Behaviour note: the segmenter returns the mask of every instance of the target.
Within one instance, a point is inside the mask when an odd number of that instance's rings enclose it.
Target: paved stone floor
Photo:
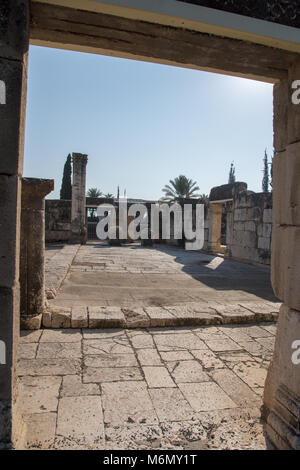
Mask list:
[[[67,245],[59,250],[51,246],[46,266],[47,296],[49,300],[49,306],[43,317],[44,327],[65,328],[92,328],[117,327],[121,328],[159,326],[213,325],[233,323],[249,323],[257,321],[273,321],[277,319],[280,304],[274,297],[270,283],[270,273],[267,267],[260,267],[241,263],[205,253],[189,252],[179,248],[162,245],[157,245],[152,248],[144,248],[137,244],[127,245],[120,247],[112,247],[104,243],[96,242],[81,246]],[[51,255],[51,249],[56,253]]]
[[[94,305],[131,306],[138,307],[164,305],[174,305],[189,302],[199,301],[203,302],[214,301],[220,302],[229,301],[259,301],[263,300],[276,301],[271,288],[269,269],[265,267],[259,267],[241,263],[204,253],[194,252],[187,252],[180,248],[163,245],[157,245],[153,248],[144,248],[137,244],[115,247],[100,242],[90,243],[79,248],[63,284],[61,291],[53,302],[53,305],[59,305],[63,302],[65,306],[86,305]]]
[[[164,329],[118,330],[100,330],[82,329],[24,331],[21,335],[19,370],[23,411],[27,427],[28,446],[32,448],[69,449],[267,449],[260,414],[263,388],[267,369],[274,345],[275,325],[260,323],[259,325]]]
[[[49,246],[46,251],[46,287],[49,309],[45,314],[45,326],[54,328],[21,333],[19,370],[23,411],[27,427],[28,447],[36,449],[228,449],[268,449],[260,416],[263,388],[274,345],[276,326],[270,321],[277,317],[280,304],[273,296],[268,269],[236,262],[217,256],[160,245],[150,248],[143,248],[137,244],[115,247],[98,242],[85,245]],[[118,329],[98,329],[115,322],[125,327]],[[61,325],[74,328],[60,330]]]

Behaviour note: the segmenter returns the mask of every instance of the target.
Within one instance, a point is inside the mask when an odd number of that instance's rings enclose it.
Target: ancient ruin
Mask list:
[[[300,105],[293,99],[294,83],[300,79],[299,9],[296,0],[263,2],[261,7],[249,2],[166,0],[163,7],[146,0],[133,6],[131,0],[98,2],[77,1],[75,6],[64,0],[6,0],[0,4],[0,116],[1,120],[0,201],[1,223],[0,268],[0,448],[79,448],[102,449],[112,440],[117,447],[126,434],[126,448],[135,448],[158,436],[160,448],[175,444],[170,437],[179,421],[183,437],[185,427],[191,429],[192,416],[199,412],[197,426],[192,428],[193,442],[210,442],[206,430],[218,423],[213,448],[267,448],[259,422],[262,393],[266,435],[271,448],[300,450],[300,366],[294,358],[295,347],[300,339],[300,189]],[[207,253],[192,253],[162,243],[156,251],[150,236],[142,247],[108,247],[95,264],[95,247],[87,242],[85,181],[87,156],[73,152],[73,184],[72,201],[47,201],[44,213],[44,198],[53,188],[53,181],[22,178],[28,56],[29,44],[144,60],[257,79],[274,84],[274,134],[273,201],[269,195],[248,192],[246,186],[215,188],[211,193],[205,224]],[[74,304],[67,306],[68,289],[77,289],[77,277],[100,281],[105,305],[81,303],[80,291]],[[247,407],[255,425],[255,438],[237,436],[233,441],[222,444],[222,434],[226,433],[225,418],[234,435],[238,421],[243,419],[247,428]],[[147,280],[148,296],[133,297],[126,283],[128,279],[139,289],[139,273]],[[58,240],[67,243],[47,255],[45,278],[43,245],[45,235],[47,240]],[[245,268],[249,274],[248,284],[234,290],[231,277],[238,277],[237,286],[245,276]],[[174,301],[157,301],[160,283]],[[222,213],[226,212],[226,246],[222,241]],[[104,327],[127,328],[119,332],[93,331]],[[268,284],[267,266],[270,262],[273,294]],[[173,277],[175,288],[165,284],[165,275]],[[267,287],[259,292],[256,277],[263,280]],[[134,423],[143,439],[136,440],[132,431]],[[174,329],[167,333],[154,329],[167,326]],[[116,288],[116,277],[123,290],[124,299]],[[20,342],[20,325],[35,331],[24,331]],[[164,275],[154,284],[154,272]],[[264,370],[272,357],[266,380]],[[191,445],[181,438],[182,449]],[[134,265],[132,258],[133,249],[138,262]],[[28,390],[35,389],[34,400]],[[37,406],[43,407],[43,413],[37,412]],[[157,297],[150,296],[150,286]],[[103,397],[98,391],[102,383]],[[226,274],[231,280],[226,286]]]

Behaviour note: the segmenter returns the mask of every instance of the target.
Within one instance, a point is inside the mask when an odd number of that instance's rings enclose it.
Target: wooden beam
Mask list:
[[[185,67],[250,78],[271,82],[276,82],[287,76],[287,70],[290,63],[298,54],[234,39],[225,38],[193,31],[109,15],[33,2],[31,6],[30,39],[32,44],[76,50],[169,64]]]

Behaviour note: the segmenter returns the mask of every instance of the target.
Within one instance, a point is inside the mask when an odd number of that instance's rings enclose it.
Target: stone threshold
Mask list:
[[[183,305],[165,306],[132,307],[108,306],[87,306],[67,308],[62,306],[50,307],[44,312],[42,319],[42,326],[45,328],[119,328],[131,329],[132,328],[202,326],[214,325],[247,324],[263,322],[277,322],[279,311],[281,303],[265,302],[261,303],[249,302],[242,302],[238,304],[188,303]]]

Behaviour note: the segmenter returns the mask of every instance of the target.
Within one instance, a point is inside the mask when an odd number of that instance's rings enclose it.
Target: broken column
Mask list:
[[[74,153],[72,154],[73,172],[72,197],[71,226],[71,241],[74,243],[78,243],[85,244],[87,239],[86,216],[86,167],[88,159],[86,154]]]
[[[22,185],[21,231],[20,268],[20,311],[21,329],[39,329],[41,325],[42,314],[45,306],[45,284],[44,263],[45,241],[45,196],[54,189],[54,180],[30,178],[22,178]]]
[[[300,79],[300,60],[298,59],[289,70],[289,78],[274,86],[274,140],[275,156],[273,160],[273,222],[274,226],[272,238],[272,284],[276,296],[284,302],[280,310],[274,355],[269,370],[265,386],[264,399],[264,410],[267,421],[267,434],[272,443],[279,449],[300,449],[300,292],[299,288],[300,282],[300,191],[299,187],[300,175],[300,105],[292,102],[292,97],[294,90],[292,86],[293,82]]]
[[[0,3],[1,38],[0,45],[0,73],[1,89],[0,112],[0,147],[1,151],[0,166],[0,230],[1,234],[0,249],[0,302],[1,306],[0,315],[0,339],[2,347],[5,351],[5,363],[0,364],[0,448],[20,447],[22,443],[23,427],[17,404],[18,389],[17,388],[16,369],[19,334],[19,272],[21,185],[21,177],[23,169],[24,128],[26,105],[27,57],[29,43],[29,2],[25,0],[8,0]]]

